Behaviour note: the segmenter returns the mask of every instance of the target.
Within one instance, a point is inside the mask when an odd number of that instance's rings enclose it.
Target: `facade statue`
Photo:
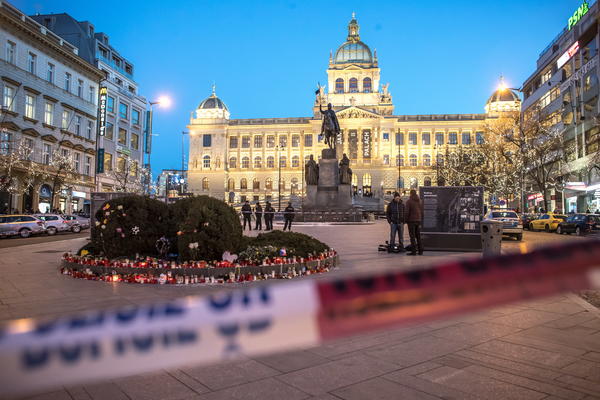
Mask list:
[[[317,185],[318,183],[319,171],[319,167],[315,161],[313,155],[311,155],[305,166],[305,179],[307,185]]]
[[[352,171],[350,167],[350,161],[345,152],[341,160],[340,159],[339,168],[340,180],[340,184],[351,184],[352,178]]]
[[[323,135],[326,143],[330,149],[335,149],[336,140],[338,135],[340,132],[340,126],[335,112],[332,108],[332,104],[329,103],[326,110],[323,110],[321,103],[319,106],[320,111],[323,115],[323,121],[321,129],[321,135]]]

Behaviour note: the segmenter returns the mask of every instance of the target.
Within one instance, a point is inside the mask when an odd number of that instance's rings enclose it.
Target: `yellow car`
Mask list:
[[[531,231],[542,230],[549,232],[555,231],[560,223],[566,220],[567,217],[564,215],[552,213],[547,213],[542,215],[539,219],[534,220],[529,223],[529,228]]]

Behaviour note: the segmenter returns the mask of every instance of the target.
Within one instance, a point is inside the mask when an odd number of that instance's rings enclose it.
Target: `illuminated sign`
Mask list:
[[[362,154],[363,158],[368,159],[372,158],[371,157],[371,131],[369,130],[363,130],[362,135],[362,147],[363,151]]]
[[[98,136],[104,136],[106,128],[106,115],[107,95],[108,91],[106,87],[101,87],[99,91],[99,95],[98,122]]]
[[[104,159],[105,151],[103,148],[99,148],[97,152],[97,161],[96,172],[99,173],[104,173]]]
[[[572,56],[576,54],[579,49],[579,43],[578,41],[572,44],[566,52],[561,55],[557,61],[557,68],[561,68]]]
[[[585,0],[582,5],[578,8],[568,20],[568,29],[570,30],[573,26],[577,24],[582,17],[588,12],[589,8],[588,4]]]

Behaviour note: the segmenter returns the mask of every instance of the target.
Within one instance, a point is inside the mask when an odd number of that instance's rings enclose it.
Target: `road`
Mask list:
[[[4,238],[0,239],[0,249],[5,248],[9,248],[13,247],[30,245],[35,244],[42,244],[52,242],[83,238],[87,238],[90,234],[90,230],[85,230],[77,234],[70,232],[64,232],[58,233],[53,236],[49,236],[44,234],[40,235],[35,235],[28,238],[13,237],[9,238]]]

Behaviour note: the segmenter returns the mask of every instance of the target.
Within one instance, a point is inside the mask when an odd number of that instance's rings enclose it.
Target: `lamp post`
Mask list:
[[[182,150],[181,168],[182,174],[180,184],[180,196],[183,196],[184,191],[183,193],[184,176],[186,176],[186,172],[187,168],[185,168],[185,157],[184,152],[185,146],[184,141],[184,137],[187,133],[188,136],[190,132],[182,131],[182,142],[181,140]]]
[[[282,211],[281,210],[281,163],[280,154],[279,149],[280,151],[280,146],[276,144],[276,151],[278,166],[278,212]]]
[[[401,179],[402,181],[401,172],[401,149],[400,132],[396,132],[397,137],[396,140],[398,147],[397,163],[398,165],[398,185],[397,183],[399,193],[402,194]]]
[[[158,105],[166,108],[170,106],[171,102],[170,98],[164,96],[160,96],[157,100],[149,102],[149,110],[146,115],[146,139],[144,151],[144,154],[146,154],[146,160],[145,167],[148,171],[148,176],[146,180],[146,190],[147,194],[150,194],[150,187],[152,178],[151,167],[151,155],[152,133],[153,111],[153,106]]]

